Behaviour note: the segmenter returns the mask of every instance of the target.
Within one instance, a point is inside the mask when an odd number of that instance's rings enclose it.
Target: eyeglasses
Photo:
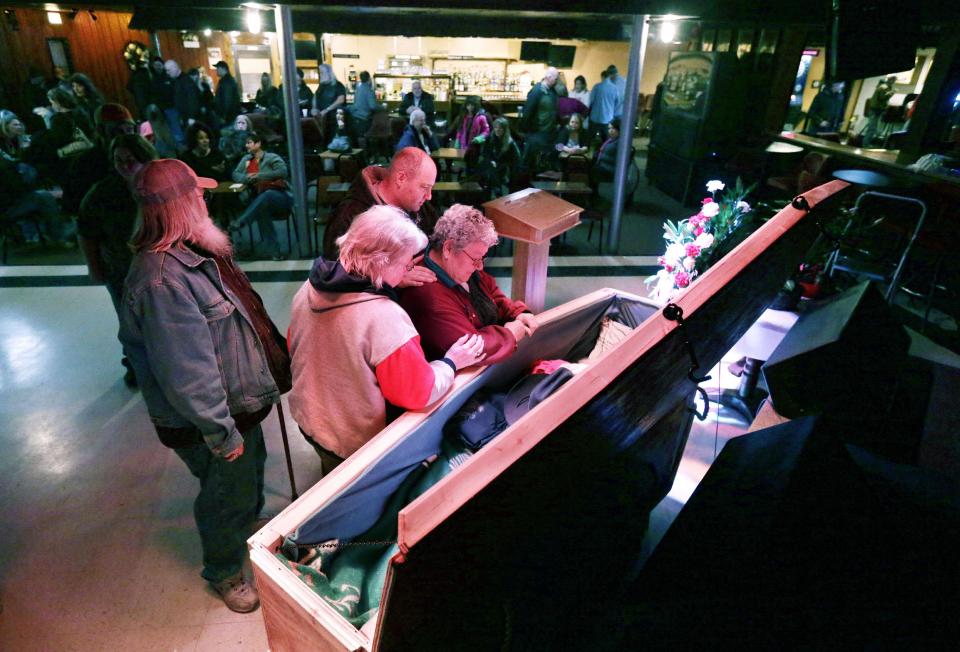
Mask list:
[[[465,250],[460,250],[460,253],[464,254],[472,263],[474,267],[478,268],[482,268],[486,255],[485,254],[478,258],[474,258],[469,255]]]

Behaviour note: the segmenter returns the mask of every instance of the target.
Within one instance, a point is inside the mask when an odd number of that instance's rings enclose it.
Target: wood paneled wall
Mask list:
[[[14,32],[7,16],[0,16],[0,108],[10,108],[21,114],[27,113],[32,107],[24,106],[20,92],[27,79],[29,68],[36,68],[52,79],[52,64],[46,38],[61,38],[67,41],[73,65],[73,71],[87,74],[108,100],[126,104],[134,113],[133,99],[126,89],[130,72],[121,54],[128,41],[137,41],[152,49],[152,43],[147,31],[128,29],[131,13],[96,10],[96,22],[87,10],[79,11],[73,20],[63,13],[63,25],[51,25],[42,9],[12,8],[19,28]],[[209,37],[200,36],[201,48],[183,48],[179,31],[158,32],[163,59],[176,59],[183,69],[203,66],[216,81],[215,73],[209,66],[206,47],[220,47],[224,58],[233,67],[233,57],[228,35],[217,31]]]

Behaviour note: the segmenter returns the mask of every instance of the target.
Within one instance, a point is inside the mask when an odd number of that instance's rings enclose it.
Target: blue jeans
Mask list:
[[[163,112],[172,135],[179,146],[186,146],[186,138],[180,122],[180,114],[176,108],[163,109]]]
[[[39,224],[43,225],[49,238],[56,241],[61,239],[64,234],[64,229],[59,220],[59,207],[56,199],[50,192],[43,190],[27,191],[12,205],[6,209],[3,216],[5,221],[15,222],[32,214],[37,214]]]
[[[273,249],[275,253],[279,253],[276,235],[273,224],[274,220],[285,219],[287,214],[292,208],[293,202],[291,193],[274,189],[269,189],[259,194],[247,207],[234,223],[238,227],[247,225],[254,221],[258,224],[261,239]]]
[[[215,583],[233,576],[240,572],[246,553],[246,541],[251,526],[264,504],[264,468],[267,455],[261,427],[258,425],[243,433],[244,453],[232,462],[214,456],[203,442],[188,448],[174,449],[200,483],[201,489],[194,503],[194,516],[201,539],[204,567],[201,574],[206,580]]]

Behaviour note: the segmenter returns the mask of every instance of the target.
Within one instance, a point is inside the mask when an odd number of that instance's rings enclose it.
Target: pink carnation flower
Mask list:
[[[685,250],[686,256],[691,258],[695,258],[699,256],[701,251],[697,245],[693,244],[687,244]]]
[[[699,226],[694,230],[694,235],[696,236],[700,236],[704,231],[703,227]]]
[[[690,282],[690,277],[688,273],[684,271],[678,271],[674,277],[676,285],[680,288],[684,288],[688,286]]]

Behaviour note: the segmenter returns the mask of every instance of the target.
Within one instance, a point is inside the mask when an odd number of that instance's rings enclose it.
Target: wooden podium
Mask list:
[[[550,239],[561,234],[579,224],[582,208],[538,189],[529,188],[485,203],[484,207],[486,216],[493,221],[499,234],[516,241],[512,279],[512,299],[522,301],[536,314],[544,309]]]

